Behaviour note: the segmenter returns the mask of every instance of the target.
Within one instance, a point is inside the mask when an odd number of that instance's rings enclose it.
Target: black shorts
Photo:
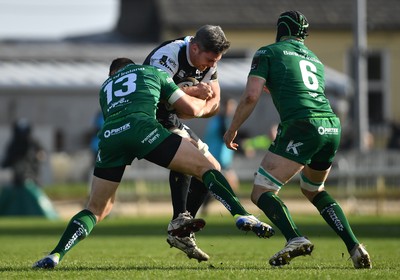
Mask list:
[[[181,143],[182,139],[182,137],[173,133],[168,137],[152,151],[144,157],[145,159],[158,165],[167,168],[174,157]]]

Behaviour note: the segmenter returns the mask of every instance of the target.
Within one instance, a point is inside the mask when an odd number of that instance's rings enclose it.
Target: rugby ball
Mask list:
[[[186,87],[193,86],[197,85],[199,82],[198,80],[192,77],[188,77],[183,80],[183,81],[178,84],[177,85],[182,88],[182,87]]]

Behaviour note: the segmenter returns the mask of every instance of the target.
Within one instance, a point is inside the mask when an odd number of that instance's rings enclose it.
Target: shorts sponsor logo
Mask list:
[[[298,147],[302,146],[304,144],[301,142],[294,143],[294,142],[295,141],[291,140],[286,148],[286,152],[288,152],[295,155],[299,155]]]
[[[111,136],[119,134],[125,131],[130,129],[131,126],[130,123],[126,123],[120,127],[109,130],[107,130],[104,132],[104,136],[105,138],[109,138]]]
[[[160,133],[158,133],[158,128],[155,129],[148,134],[141,142],[143,143],[148,142],[150,144],[151,144],[160,137]]]
[[[321,135],[338,135],[339,133],[339,129],[337,128],[328,128],[320,126],[319,128],[318,126],[318,133]]]

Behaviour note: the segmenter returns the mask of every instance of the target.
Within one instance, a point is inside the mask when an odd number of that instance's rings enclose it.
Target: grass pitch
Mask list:
[[[280,232],[270,239],[260,239],[251,233],[247,234],[236,229],[232,219],[228,214],[223,217],[217,216],[206,217],[207,225],[204,230],[196,234],[198,246],[210,255],[210,261],[199,263],[193,259],[188,259],[184,253],[174,248],[170,249],[166,241],[166,227],[170,217],[134,218],[122,218],[112,217],[97,225],[88,238],[74,247],[54,270],[32,270],[31,265],[50,251],[56,244],[68,221],[52,221],[34,218],[0,218],[0,279],[158,279],[282,279],[400,279],[399,261],[400,257],[400,218],[393,216],[385,217],[365,216],[349,217],[353,230],[361,242],[366,244],[373,261],[373,270],[355,270],[343,243],[318,215],[302,216],[293,216],[303,234],[308,236],[315,246],[312,256],[300,257],[292,261],[290,265],[280,268],[273,268],[268,263],[269,258],[284,246],[285,241]]]

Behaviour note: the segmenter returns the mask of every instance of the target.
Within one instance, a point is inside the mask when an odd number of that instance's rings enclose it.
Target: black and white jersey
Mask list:
[[[189,56],[189,43],[193,36],[188,36],[164,42],[153,50],[146,58],[143,63],[144,64],[155,66],[165,71],[173,78],[174,82],[178,85],[189,77],[195,78],[200,82],[204,82],[206,83],[217,79],[217,67],[210,67],[203,71],[199,71],[191,62]],[[157,119],[164,127],[169,128],[175,126],[180,127],[181,123],[175,113],[171,111],[163,104],[159,104],[157,114]]]

